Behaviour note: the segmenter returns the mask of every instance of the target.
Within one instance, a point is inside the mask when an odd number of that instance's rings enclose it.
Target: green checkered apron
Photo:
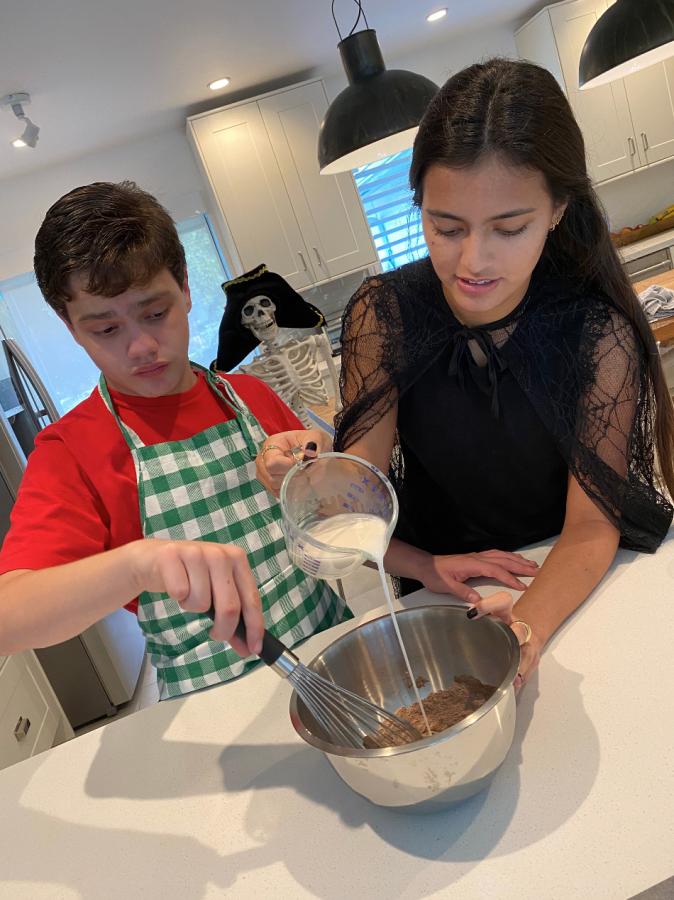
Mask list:
[[[188,439],[145,446],[134,432],[121,421],[114,408],[103,375],[98,386],[101,396],[122,430],[134,460],[138,484],[141,519],[144,537],[172,540],[197,540],[236,544],[245,550],[261,596],[266,628],[290,647],[311,635],[353,616],[350,610],[325,582],[313,579],[291,564],[282,531],[280,503],[257,481],[254,460],[267,434],[226,380],[207,372],[208,383],[234,413],[235,419],[212,426]],[[166,594],[145,592],[139,597],[138,620],[146,638],[152,664],[157,668],[160,699],[176,696],[235,678],[260,663],[258,657],[240,658],[228,643],[209,640],[210,620],[203,615],[186,612]],[[192,369],[206,371],[193,363]]]

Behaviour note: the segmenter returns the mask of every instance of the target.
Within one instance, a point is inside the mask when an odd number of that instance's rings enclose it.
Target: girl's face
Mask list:
[[[423,185],[422,226],[433,266],[442,283],[447,302],[458,319],[471,327],[496,321],[508,314],[523,300],[533,270],[543,250],[550,229],[567,205],[555,206],[540,172],[508,167],[493,157],[478,166],[465,169],[452,169],[437,165],[430,167],[425,176]]]

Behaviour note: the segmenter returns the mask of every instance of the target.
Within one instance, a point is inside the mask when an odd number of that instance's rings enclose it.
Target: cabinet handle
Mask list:
[[[665,272],[671,271],[671,266],[667,261],[663,261],[638,271],[630,273],[630,277],[637,277],[637,282],[643,280],[647,277],[649,272],[653,272],[655,274],[661,274]]]
[[[628,143],[630,151],[630,155],[633,156],[636,154],[636,145],[634,140],[631,136],[629,137],[628,138]]]
[[[315,253],[317,259],[318,265],[322,267],[322,264],[319,253],[316,247],[312,247]]]
[[[649,147],[646,133],[642,132],[641,134],[644,147],[644,150],[648,151]]]
[[[298,255],[299,255],[305,272],[308,271],[307,266],[302,253],[301,251],[298,251]]]
[[[20,742],[26,737],[31,725],[30,719],[26,718],[20,717],[14,730],[14,735],[17,741]]]

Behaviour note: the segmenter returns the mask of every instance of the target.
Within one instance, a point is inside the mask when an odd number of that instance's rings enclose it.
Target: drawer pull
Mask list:
[[[636,154],[636,147],[634,139],[632,137],[628,137],[628,142],[630,150],[630,155],[633,156]]]
[[[662,274],[671,270],[671,264],[665,261],[656,264],[632,273],[631,272],[630,277],[636,277],[638,281],[642,280],[647,277],[647,273]]]
[[[316,247],[312,247],[315,253],[317,259],[318,265],[322,267],[322,264],[319,252]]]
[[[305,261],[304,257],[301,251],[298,251],[298,256],[299,254],[305,273],[307,270],[307,265]]]
[[[14,730],[14,735],[17,741],[22,741],[26,737],[31,725],[30,719],[26,718],[20,717]]]
[[[641,133],[644,150],[648,151],[649,150],[649,146],[647,136],[648,135],[644,132]]]

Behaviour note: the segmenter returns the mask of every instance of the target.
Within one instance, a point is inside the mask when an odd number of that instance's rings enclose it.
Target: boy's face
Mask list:
[[[73,298],[68,304],[69,321],[63,319],[77,343],[81,345],[106,378],[110,387],[122,393],[147,397],[156,397],[183,392],[194,385],[196,377],[189,366],[188,355],[189,331],[188,318],[192,303],[186,274],[182,290],[168,270],[164,269],[145,287],[133,287],[112,298],[88,293],[82,288],[87,281],[79,275],[72,275],[70,285]]]

